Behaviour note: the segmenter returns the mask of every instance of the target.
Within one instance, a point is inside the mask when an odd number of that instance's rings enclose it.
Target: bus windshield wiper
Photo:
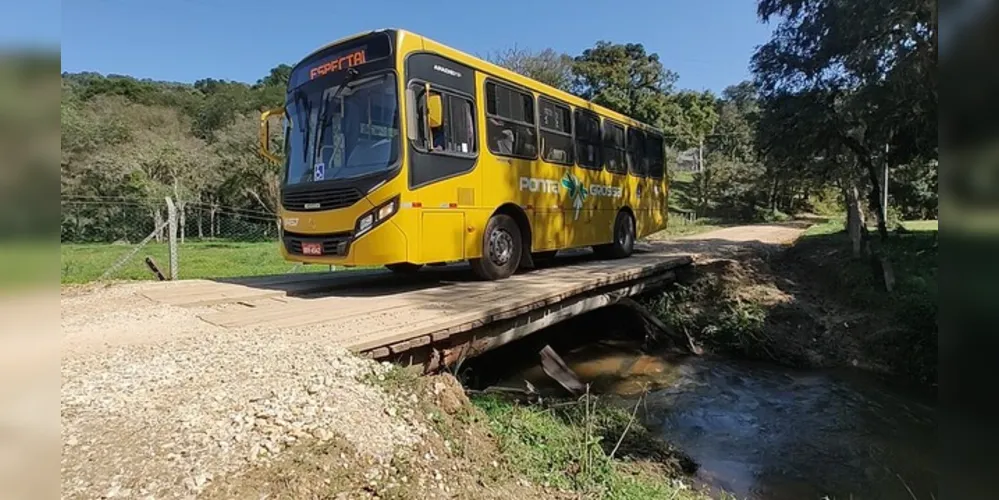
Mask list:
[[[334,104],[336,99],[340,94],[348,85],[359,74],[357,70],[353,68],[349,68],[346,76],[343,81],[336,89],[331,97],[327,99],[323,99],[319,120],[317,125],[319,129],[314,147],[317,154],[323,150],[321,146],[325,131],[330,120],[330,108],[336,107]]]
[[[303,156],[302,161],[307,163],[309,158],[310,152],[308,147],[312,134],[309,128],[309,115],[310,117],[313,103],[307,97],[305,93],[300,88],[295,90],[293,101],[296,111],[293,122],[297,122],[296,124],[305,138],[305,143],[301,149]]]

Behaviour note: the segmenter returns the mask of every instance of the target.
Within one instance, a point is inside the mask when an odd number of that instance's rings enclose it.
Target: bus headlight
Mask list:
[[[354,238],[358,237],[366,233],[396,213],[399,205],[398,195],[388,201],[361,216],[358,220],[356,225]]]
[[[396,201],[397,200],[393,199],[379,208],[377,214],[378,219],[381,220],[386,219],[395,213],[397,206]]]
[[[373,225],[374,218],[374,214],[370,213],[361,218],[358,222],[357,233],[359,234],[370,230]]]

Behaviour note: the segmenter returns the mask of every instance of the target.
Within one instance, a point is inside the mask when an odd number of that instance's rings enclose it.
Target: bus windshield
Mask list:
[[[398,160],[400,146],[398,96],[395,77],[391,72],[375,76],[360,76],[326,87],[302,86],[291,93],[286,104],[286,170],[284,182],[288,185],[351,178],[371,174],[391,168]]]

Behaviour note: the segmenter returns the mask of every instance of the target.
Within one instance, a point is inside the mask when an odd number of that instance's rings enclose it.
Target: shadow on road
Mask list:
[[[415,291],[446,287],[455,284],[479,281],[467,263],[456,263],[443,266],[428,266],[412,274],[399,274],[383,269],[342,270],[324,273],[316,272],[237,278],[228,278],[212,280],[220,283],[235,284],[258,289],[280,291],[290,296],[308,298],[337,297],[385,297]],[[797,220],[792,222],[730,227],[702,234],[663,240],[644,240],[636,243],[634,255],[643,257],[689,255],[702,258],[728,258],[748,251],[767,252],[783,249],[814,221]],[[537,263],[535,269],[521,269],[517,276],[538,271],[600,261],[589,248],[561,251],[554,259]],[[494,286],[483,281],[484,288]]]

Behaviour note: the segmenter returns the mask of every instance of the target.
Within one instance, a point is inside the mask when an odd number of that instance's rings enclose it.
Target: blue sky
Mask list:
[[[187,82],[207,77],[252,82],[265,75],[270,68],[281,63],[293,64],[318,47],[348,34],[383,27],[406,28],[469,53],[481,55],[513,46],[533,49],[552,48],[575,56],[598,40],[642,43],[649,52],[657,52],[666,66],[680,74],[678,88],[720,90],[749,77],[748,61],[756,46],[766,42],[772,29],[757,20],[753,0],[698,0],[576,1],[502,0],[374,1],[296,0],[292,2],[249,0],[76,0],[62,3],[62,70],[126,74],[142,78]]]
[[[60,0],[22,0],[5,2],[0,8],[0,47],[37,47],[54,48],[58,47],[60,35]]]

